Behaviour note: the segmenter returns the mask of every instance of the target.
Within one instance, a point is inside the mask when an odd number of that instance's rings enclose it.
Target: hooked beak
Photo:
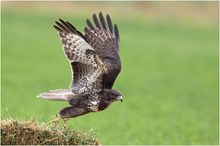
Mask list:
[[[122,96],[118,96],[118,101],[119,99],[122,103],[123,100],[123,97]]]

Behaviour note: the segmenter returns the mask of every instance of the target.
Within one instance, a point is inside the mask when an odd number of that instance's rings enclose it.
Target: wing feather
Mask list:
[[[107,30],[106,25],[106,23],[102,13],[100,11],[99,16],[99,18],[102,25],[102,28],[104,28],[104,30]]]
[[[92,24],[89,19],[86,19],[86,22],[88,26],[90,29],[94,29],[93,25]]]
[[[109,15],[107,14],[106,18],[107,20],[108,26],[111,33],[113,33],[113,29],[111,19]]]
[[[93,14],[93,20],[96,27],[94,27],[89,19],[86,20],[88,26],[84,28],[85,35],[84,35],[87,41],[94,49],[95,50],[107,69],[106,73],[106,77],[105,88],[109,88],[111,89],[113,85],[115,80],[120,72],[121,68],[121,63],[119,53],[119,33],[118,28],[115,24],[113,28],[111,19],[109,15],[106,16],[107,24],[107,25],[102,13],[100,11],[99,16],[99,21],[96,15],[97,14]]]
[[[63,47],[64,52],[67,58],[71,65],[73,74],[73,80],[72,78],[71,88],[74,93],[81,94],[89,94],[97,91],[101,91],[104,88],[105,72],[104,64],[103,63],[97,54],[97,53],[86,41],[85,37],[73,26],[68,22],[66,22],[61,19],[60,18],[60,22],[55,21],[56,25],[54,27],[58,30],[61,40]]]
[[[93,15],[93,19],[95,24],[97,28],[101,29],[101,27],[97,17],[94,13]]]
[[[120,39],[119,34],[118,28],[116,24],[114,26],[114,34],[118,41],[118,43]]]

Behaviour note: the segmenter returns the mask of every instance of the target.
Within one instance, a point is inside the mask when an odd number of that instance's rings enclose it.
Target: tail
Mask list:
[[[47,99],[47,100],[62,101],[68,101],[70,98],[75,96],[77,94],[72,93],[71,90],[67,89],[58,89],[54,90],[51,90],[47,92],[45,92],[37,96],[39,98]]]

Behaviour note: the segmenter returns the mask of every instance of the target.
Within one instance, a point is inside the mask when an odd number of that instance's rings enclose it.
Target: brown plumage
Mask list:
[[[95,25],[93,25],[89,19],[86,19],[87,26],[84,29],[85,34],[80,33],[75,27],[68,22],[61,19],[59,19],[60,23],[56,21],[54,27],[58,31],[63,47],[64,52],[71,66],[73,78],[71,84],[70,89],[62,89],[52,90],[48,92],[43,93],[38,96],[45,99],[52,100],[68,101],[71,106],[63,108],[59,113],[61,119],[67,119],[72,118],[92,112],[101,111],[105,109],[113,102],[118,100],[122,100],[122,95],[119,91],[112,89],[112,87],[121,69],[121,63],[119,55],[119,33],[118,29],[116,25],[113,26],[109,15],[107,15],[105,20],[102,13],[100,12],[98,17],[93,13],[93,20]]]

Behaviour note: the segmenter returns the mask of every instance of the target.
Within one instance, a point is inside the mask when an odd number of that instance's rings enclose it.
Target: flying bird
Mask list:
[[[80,32],[71,24],[67,21],[60,20],[56,21],[54,27],[58,32],[62,43],[62,47],[65,55],[70,64],[72,72],[72,81],[69,89],[61,89],[51,90],[47,92],[40,94],[38,97],[45,99],[59,101],[67,101],[70,106],[64,108],[59,111],[59,115],[58,119],[63,119],[64,122],[71,118],[73,118],[93,112],[98,112],[104,110],[115,101],[121,101],[123,100],[121,92],[112,88],[115,81],[117,77],[121,70],[121,63],[119,53],[119,33],[117,25],[113,25],[110,17],[107,13],[106,20],[101,12],[97,15],[93,13],[93,23],[88,19],[85,20],[87,25],[84,29],[84,35]]]

